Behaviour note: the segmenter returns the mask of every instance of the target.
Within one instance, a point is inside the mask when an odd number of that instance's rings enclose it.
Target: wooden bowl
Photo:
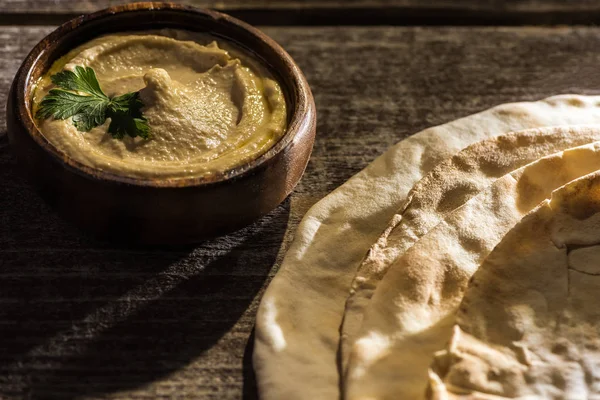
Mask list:
[[[222,13],[169,3],[144,2],[113,7],[74,19],[62,25],[36,45],[26,58],[18,71],[11,87],[7,108],[8,136],[20,166],[45,199],[65,218],[85,229],[103,237],[147,244],[180,244],[193,242],[240,228],[272,210],[288,196],[303,174],[313,147],[316,122],[316,110],[310,89],[301,71],[292,59],[278,44],[261,32],[245,23]],[[189,178],[176,180],[128,178],[84,165],[52,146],[36,127],[32,118],[31,101],[33,85],[50,67],[55,60],[73,48],[99,35],[127,31],[152,29],[166,27],[210,33],[233,41],[250,51],[264,62],[278,79],[286,95],[289,113],[287,132],[270,150],[248,164],[208,178]]]

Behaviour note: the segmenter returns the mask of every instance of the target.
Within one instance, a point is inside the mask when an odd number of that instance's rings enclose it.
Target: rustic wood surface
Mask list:
[[[600,28],[464,27],[273,27],[264,29],[290,52],[306,74],[315,96],[319,119],[315,149],[304,179],[291,196],[271,214],[242,231],[195,246],[181,249],[133,248],[95,241],[63,222],[50,211],[22,178],[6,144],[4,115],[0,113],[0,398],[112,398],[127,399],[182,398],[233,399],[256,397],[251,364],[251,334],[259,298],[281,262],[300,219],[312,204],[360,170],[390,145],[416,131],[510,101],[531,100],[565,92],[600,94]],[[49,26],[1,26],[0,31],[0,104],[5,104],[8,86],[22,58],[40,38],[53,28]]]
[[[225,11],[252,24],[276,26],[349,25],[392,25],[397,26],[416,25],[461,25],[466,26],[485,25],[538,25],[575,24],[598,25],[600,21],[600,2],[593,0],[407,0],[173,0],[173,2],[186,4]],[[1,0],[0,5],[0,24],[6,25],[59,24],[77,15],[128,2],[127,0]]]
[[[183,0],[174,0],[174,2],[180,2],[197,6],[227,10],[236,9],[276,9],[349,8],[389,8],[420,9],[428,10],[439,9],[478,10],[497,12],[502,11],[521,11],[538,13],[552,11],[589,10],[600,10],[600,3],[594,0],[480,0]],[[67,12],[88,12],[97,10],[101,8],[129,2],[125,0],[86,0],[82,1],[64,0],[3,0],[0,5],[0,10],[25,13],[38,12],[58,13]]]

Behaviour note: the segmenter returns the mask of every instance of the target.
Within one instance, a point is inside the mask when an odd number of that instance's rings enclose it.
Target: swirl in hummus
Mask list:
[[[88,132],[79,132],[70,119],[62,120],[37,120],[38,127],[50,143],[83,164],[122,175],[141,178],[170,178],[198,177],[226,171],[244,164],[262,155],[280,139],[286,128],[286,102],[280,86],[266,68],[254,57],[229,43],[205,34],[173,30],[151,31],[153,32],[116,34],[100,37],[74,49],[55,63],[50,70],[38,83],[33,99],[34,109],[53,86],[50,76],[64,69],[72,70],[76,65],[87,66],[94,69],[103,91],[110,96],[139,91],[144,106],[142,111],[151,129],[152,138],[148,140],[137,138],[114,139],[107,131],[110,120]]]

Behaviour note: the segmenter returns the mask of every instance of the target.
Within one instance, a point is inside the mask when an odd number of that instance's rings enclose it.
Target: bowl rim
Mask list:
[[[287,52],[276,42],[260,30],[232,16],[212,10],[181,4],[161,2],[138,2],[114,6],[74,18],[61,25],[38,42],[25,58],[18,71],[15,81],[16,106],[20,121],[31,138],[48,154],[70,170],[85,177],[100,181],[145,187],[172,188],[210,186],[219,184],[248,175],[267,165],[281,152],[292,143],[296,137],[312,125],[316,116],[311,90],[301,70]],[[279,82],[292,102],[293,107],[285,133],[275,144],[259,157],[236,167],[208,175],[196,177],[158,178],[141,178],[122,175],[86,165],[51,144],[37,127],[33,119],[27,87],[34,84],[31,80],[33,71],[41,57],[47,50],[45,43],[59,41],[64,36],[83,27],[89,23],[104,19],[108,20],[119,14],[131,12],[160,12],[163,11],[177,11],[212,19],[216,22],[232,25],[266,44],[282,61],[293,87],[284,82]],[[275,70],[276,74],[283,71]]]

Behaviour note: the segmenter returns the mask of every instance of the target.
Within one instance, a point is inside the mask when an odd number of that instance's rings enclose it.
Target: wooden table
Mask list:
[[[143,399],[160,398],[255,399],[256,389],[251,365],[252,333],[257,304],[291,241],[298,222],[309,207],[370,162],[392,144],[417,131],[509,101],[532,100],[565,92],[600,94],[600,28],[591,26],[544,26],[540,23],[593,24],[600,20],[600,3],[594,1],[530,0],[462,0],[338,0],[316,1],[272,0],[196,1],[196,5],[218,7],[260,25],[294,57],[305,73],[316,97],[319,123],[315,149],[304,178],[291,196],[267,217],[241,231],[191,247],[173,250],[132,248],[92,240],[55,216],[20,176],[7,144],[4,114],[0,114],[0,398],[100,398]],[[113,1],[5,0],[0,3],[0,103],[5,104],[8,87],[22,59],[37,41],[68,17],[118,2]]]

